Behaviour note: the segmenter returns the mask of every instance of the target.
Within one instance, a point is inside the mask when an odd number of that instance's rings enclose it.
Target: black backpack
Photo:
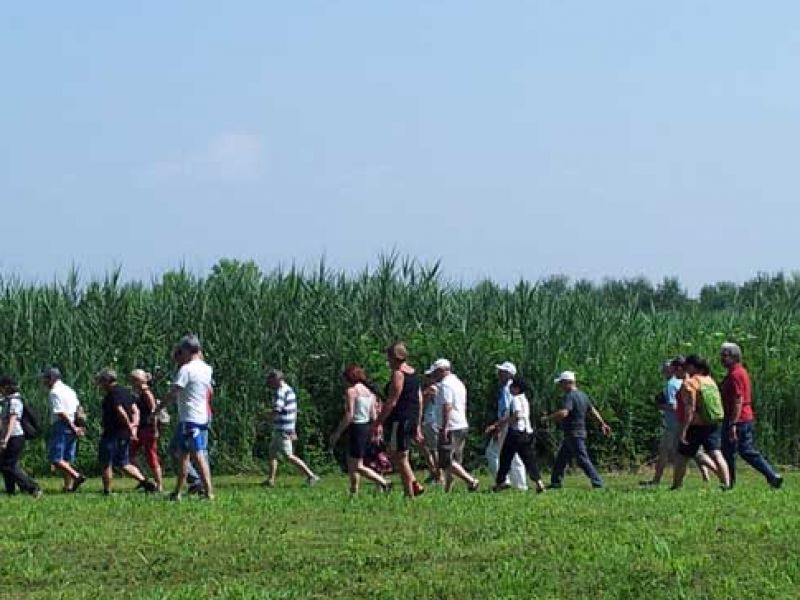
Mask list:
[[[24,405],[21,421],[21,426],[26,440],[34,439],[40,435],[40,422],[39,417],[36,411],[27,405]]]

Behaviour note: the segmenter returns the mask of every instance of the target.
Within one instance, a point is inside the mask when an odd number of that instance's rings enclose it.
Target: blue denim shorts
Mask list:
[[[67,424],[60,420],[53,424],[49,442],[48,457],[50,463],[55,463],[63,460],[69,463],[74,463],[76,456],[77,438]]]
[[[130,448],[129,440],[110,437],[102,437],[98,445],[98,461],[101,467],[111,466],[120,468],[129,464]]]
[[[207,434],[208,426],[189,422],[179,423],[180,432],[179,447],[182,453],[201,452],[207,450]]]

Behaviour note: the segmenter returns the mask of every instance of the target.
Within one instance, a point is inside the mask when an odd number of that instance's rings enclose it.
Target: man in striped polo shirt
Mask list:
[[[269,478],[263,483],[268,487],[274,487],[278,465],[278,458],[282,456],[306,476],[306,480],[309,486],[315,485],[319,480],[303,460],[293,454],[293,441],[297,439],[296,431],[297,409],[297,398],[295,392],[285,381],[284,374],[278,370],[270,370],[267,375],[267,387],[275,392],[272,401],[272,415],[273,429],[270,447],[270,467]]]

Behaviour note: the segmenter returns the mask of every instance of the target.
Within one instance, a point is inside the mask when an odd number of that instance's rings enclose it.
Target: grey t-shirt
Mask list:
[[[579,390],[573,390],[566,394],[562,402],[561,408],[569,411],[568,416],[561,421],[561,428],[565,435],[577,438],[583,438],[587,437],[586,421],[586,416],[589,411],[590,401],[587,395],[583,392]]]

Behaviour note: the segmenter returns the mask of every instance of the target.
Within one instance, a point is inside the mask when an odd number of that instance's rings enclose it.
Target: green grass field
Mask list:
[[[607,475],[608,490],[592,491],[580,473],[568,477],[565,489],[540,495],[515,492],[470,494],[459,487],[448,497],[435,488],[411,503],[397,493],[379,497],[366,487],[358,498],[348,497],[346,477],[332,474],[311,490],[295,477],[279,478],[279,488],[263,489],[256,477],[218,477],[218,499],[212,503],[186,498],[180,505],[133,491],[130,480],[115,479],[117,493],[111,497],[101,496],[99,479],[90,480],[77,495],[60,495],[58,480],[44,480],[48,494],[38,501],[20,496],[0,499],[0,596],[3,600],[45,598],[394,598],[665,598],[800,598],[800,510],[800,475],[789,473],[783,490],[773,491],[759,478],[745,470],[735,491],[724,493],[690,473],[685,490],[637,489],[638,475]]]

